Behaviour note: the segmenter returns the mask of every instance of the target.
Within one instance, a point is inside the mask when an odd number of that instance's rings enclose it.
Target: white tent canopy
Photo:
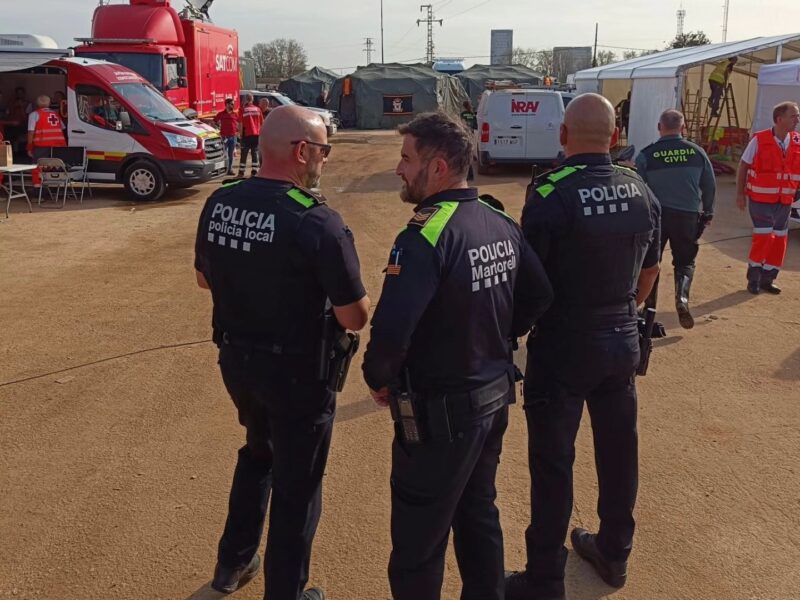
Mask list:
[[[788,101],[800,102],[800,59],[789,62],[763,66],[759,72],[758,81],[758,88],[755,113],[752,125],[753,132],[772,127],[772,108],[781,102]]]
[[[730,81],[733,87],[737,110],[739,128],[749,128],[755,117],[756,79],[763,66],[800,57],[800,33],[669,50],[578,72],[575,81],[579,93],[592,92],[603,94],[615,105],[631,91],[631,100],[628,142],[641,149],[657,138],[656,123],[662,111],[671,108],[677,108],[687,113],[687,120],[704,114],[709,93],[707,78],[716,63],[730,57],[739,57]],[[728,122],[726,115],[719,126],[736,125]]]

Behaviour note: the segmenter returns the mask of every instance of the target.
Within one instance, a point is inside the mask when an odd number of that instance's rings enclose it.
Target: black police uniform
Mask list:
[[[218,562],[230,568],[248,564],[259,546],[270,492],[272,497],[265,564],[266,584],[265,598],[280,600],[299,598],[307,581],[311,544],[320,515],[322,478],[327,458],[335,407],[335,396],[317,376],[316,361],[326,297],[336,306],[351,304],[365,296],[352,235],[338,214],[314,195],[287,182],[254,177],[222,188],[210,196],[200,217],[196,243],[195,267],[206,277],[212,292],[214,338],[220,348],[219,362],[223,378],[247,433],[246,445],[240,449],[230,495],[228,519],[219,545]]]
[[[425,423],[430,438],[422,444],[404,444],[396,437],[393,445],[391,530],[393,547],[388,570],[394,599],[435,600],[440,596],[447,542],[451,526],[463,584],[462,598],[503,598],[503,552],[494,481],[507,419],[507,404],[514,400],[511,338],[527,333],[534,320],[550,303],[552,291],[538,259],[525,242],[519,227],[510,217],[479,200],[476,188],[448,190],[431,196],[415,208],[417,212],[397,238],[390,255],[382,295],[375,312],[363,366],[366,383],[375,391],[396,383],[404,367],[408,369],[412,390],[420,394],[427,413]]]
[[[637,170],[658,198],[662,208],[661,245],[662,254],[668,242],[671,247],[675,279],[675,297],[677,305],[686,304],[687,311],[690,290],[695,270],[695,260],[699,250],[698,241],[705,227],[713,217],[716,187],[713,167],[704,150],[699,146],[679,135],[662,136],[658,141],[644,148],[636,159]],[[657,283],[647,301],[647,306],[655,308],[657,295]]]
[[[532,522],[526,532],[528,580],[544,593],[563,596],[563,577],[567,553],[564,542],[572,509],[574,444],[585,400],[591,417],[600,492],[598,508],[601,524],[597,543],[604,556],[611,560],[626,559],[630,551],[634,526],[633,512],[638,482],[635,370],[640,359],[635,301],[636,287],[641,268],[658,265],[660,208],[653,194],[633,171],[612,165],[608,154],[586,154],[570,157],[560,168],[535,180],[529,188],[522,218],[524,235],[541,259],[554,288],[554,304],[538,322],[536,335],[528,337],[528,359],[524,385],[524,403],[529,431],[529,456],[532,484]]]

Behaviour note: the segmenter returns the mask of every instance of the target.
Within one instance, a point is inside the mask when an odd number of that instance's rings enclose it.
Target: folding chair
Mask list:
[[[88,177],[88,159],[85,147],[77,146],[68,146],[64,147],[52,147],[51,157],[61,159],[65,164],[72,180],[81,183],[81,193],[80,198],[81,204],[85,189],[88,187],[90,196],[94,197]]]
[[[40,173],[41,179],[38,200],[38,205],[41,206],[43,189],[47,188],[51,199],[57,204],[62,188],[64,194],[61,207],[63,208],[65,204],[68,191],[71,191],[75,200],[79,200],[74,188],[72,179],[63,160],[59,158],[42,158],[37,161],[37,167]],[[55,198],[53,198],[52,188],[56,188]],[[82,197],[79,202],[82,204]]]

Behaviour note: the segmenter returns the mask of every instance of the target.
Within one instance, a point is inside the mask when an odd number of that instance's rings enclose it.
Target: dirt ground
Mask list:
[[[205,199],[218,183],[177,191],[156,204],[130,204],[118,187],[94,187],[94,197],[59,210],[35,208],[32,214],[16,199],[9,219],[0,224],[0,597],[47,599],[208,599],[221,597],[209,588],[236,452],[244,437],[221,381],[210,336],[210,296],[195,286],[192,262],[196,221]],[[697,327],[681,331],[671,307],[673,280],[669,266],[661,280],[662,316],[670,337],[657,342],[648,376],[639,380],[641,468],[636,537],[626,589],[616,591],[604,585],[586,563],[569,555],[567,586],[569,599],[797,599],[800,595],[800,409],[800,232],[792,230],[780,297],[749,295],[743,288],[750,222],[733,207],[733,179],[721,178],[716,219],[704,238],[692,299]],[[324,509],[314,548],[310,582],[325,588],[331,600],[388,599],[390,417],[373,405],[360,375],[360,356],[340,400],[324,491]],[[398,198],[398,180],[393,174],[400,142],[391,132],[338,134],[322,186],[332,206],[340,210],[355,233],[366,287],[376,303],[391,240],[411,215]],[[525,422],[518,404],[513,409],[497,482],[509,569],[525,565],[523,533],[530,515]],[[579,434],[573,524],[596,528],[596,485],[588,415]],[[477,179],[482,189],[504,200],[511,214],[520,215],[527,175],[524,169]],[[456,599],[461,591],[453,552],[449,552],[443,598]],[[261,598],[264,582],[262,575],[233,597],[243,600]]]

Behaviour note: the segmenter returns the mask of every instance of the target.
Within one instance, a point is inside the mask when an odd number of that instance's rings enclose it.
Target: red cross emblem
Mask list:
[[[53,113],[49,113],[47,118],[48,120],[49,125],[55,127],[59,126],[60,122],[60,121],[59,117],[55,114]]]

